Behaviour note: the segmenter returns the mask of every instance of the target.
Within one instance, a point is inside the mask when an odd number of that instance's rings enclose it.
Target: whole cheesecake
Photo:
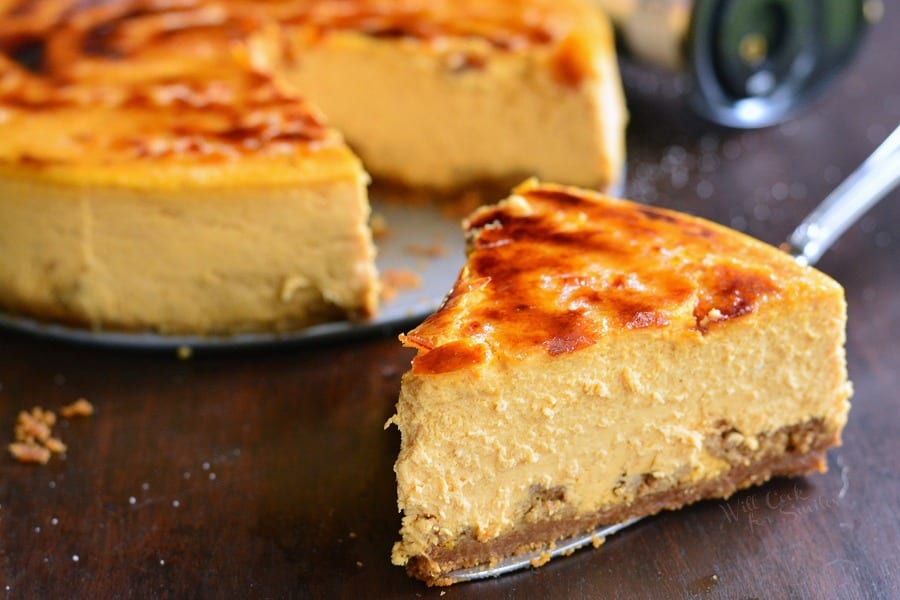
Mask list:
[[[725,498],[737,490],[779,476],[825,471],[825,450],[839,443],[852,395],[845,364],[845,303],[841,286],[819,271],[799,264],[779,250],[714,223],[573,188],[529,182],[498,205],[477,210],[465,223],[469,244],[468,262],[441,308],[401,340],[418,351],[404,379],[393,422],[402,432],[402,444],[396,467],[403,539],[394,546],[393,561],[429,584],[451,585],[456,569],[492,564],[511,555],[551,549],[558,540],[707,498]]]
[[[620,174],[625,116],[609,27],[581,1],[443,2],[384,0],[308,1],[46,2],[19,0],[0,8],[0,254],[0,308],[7,312],[94,329],[212,334],[296,330],[325,320],[368,317],[375,313],[379,286],[368,227],[367,174],[419,188],[457,189],[481,181],[502,182],[532,174],[604,189]]]

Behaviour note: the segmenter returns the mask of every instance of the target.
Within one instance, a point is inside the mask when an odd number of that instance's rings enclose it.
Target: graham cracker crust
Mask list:
[[[480,542],[469,536],[460,537],[452,547],[433,546],[423,554],[410,559],[405,568],[409,575],[426,582],[430,586],[446,586],[457,582],[447,574],[460,569],[493,563],[503,558],[546,548],[557,541],[595,530],[599,527],[622,522],[635,517],[649,516],[665,510],[673,510],[701,500],[727,498],[737,491],[753,485],[761,484],[776,476],[795,476],[826,471],[825,450],[840,444],[840,430],[828,427],[822,419],[813,419],[802,424],[785,427],[757,438],[759,446],[750,452],[745,444],[735,442],[735,431],[722,422],[720,435],[707,439],[706,447],[709,452],[728,461],[732,466],[723,476],[692,485],[676,487],[656,492],[652,491],[652,481],[647,481],[643,489],[647,491],[630,503],[610,506],[591,514],[530,523],[523,522],[515,530],[486,542]]]

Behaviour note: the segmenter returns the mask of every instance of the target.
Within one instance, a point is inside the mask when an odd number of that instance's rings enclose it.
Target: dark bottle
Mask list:
[[[858,46],[867,24],[878,20],[884,9],[880,0],[664,0],[593,0],[614,20],[625,52],[642,61],[686,72],[692,81],[690,102],[701,115],[715,122],[732,127],[749,128],[766,126],[782,121],[818,95],[849,60]]]

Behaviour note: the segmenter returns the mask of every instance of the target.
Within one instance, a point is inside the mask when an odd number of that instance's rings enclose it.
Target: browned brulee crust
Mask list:
[[[516,530],[487,542],[479,542],[469,536],[458,540],[452,548],[433,547],[424,555],[413,557],[406,566],[409,575],[424,581],[429,585],[450,585],[456,582],[448,573],[459,569],[492,563],[506,557],[546,548],[549,540],[557,541],[592,531],[601,526],[619,523],[635,517],[649,516],[664,510],[673,510],[694,502],[707,499],[727,498],[737,491],[750,486],[763,483],[773,477],[802,475],[826,470],[825,450],[840,444],[839,432],[827,429],[822,419],[814,419],[803,424],[785,427],[772,434],[760,438],[760,447],[750,462],[742,464],[736,454],[723,452],[722,457],[733,463],[732,468],[721,477],[688,486],[647,493],[630,504],[609,507],[587,516],[563,518],[558,520],[521,524]]]

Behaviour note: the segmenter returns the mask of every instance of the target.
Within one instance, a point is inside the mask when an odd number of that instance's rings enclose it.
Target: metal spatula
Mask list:
[[[875,151],[816,208],[806,218],[794,231],[782,248],[796,258],[799,263],[806,265],[814,265],[828,248],[855,222],[900,182],[900,126],[898,126]]]
[[[855,222],[900,182],[900,125],[885,141],[800,224],[781,247],[803,265],[814,265],[828,248]],[[546,562],[550,558],[567,555],[590,544],[596,544],[608,536],[636,523],[641,518],[635,518],[621,523],[599,528],[589,532],[556,542],[553,547],[510,557],[493,564],[457,570],[449,573],[446,578],[458,582],[470,581],[494,577]]]

